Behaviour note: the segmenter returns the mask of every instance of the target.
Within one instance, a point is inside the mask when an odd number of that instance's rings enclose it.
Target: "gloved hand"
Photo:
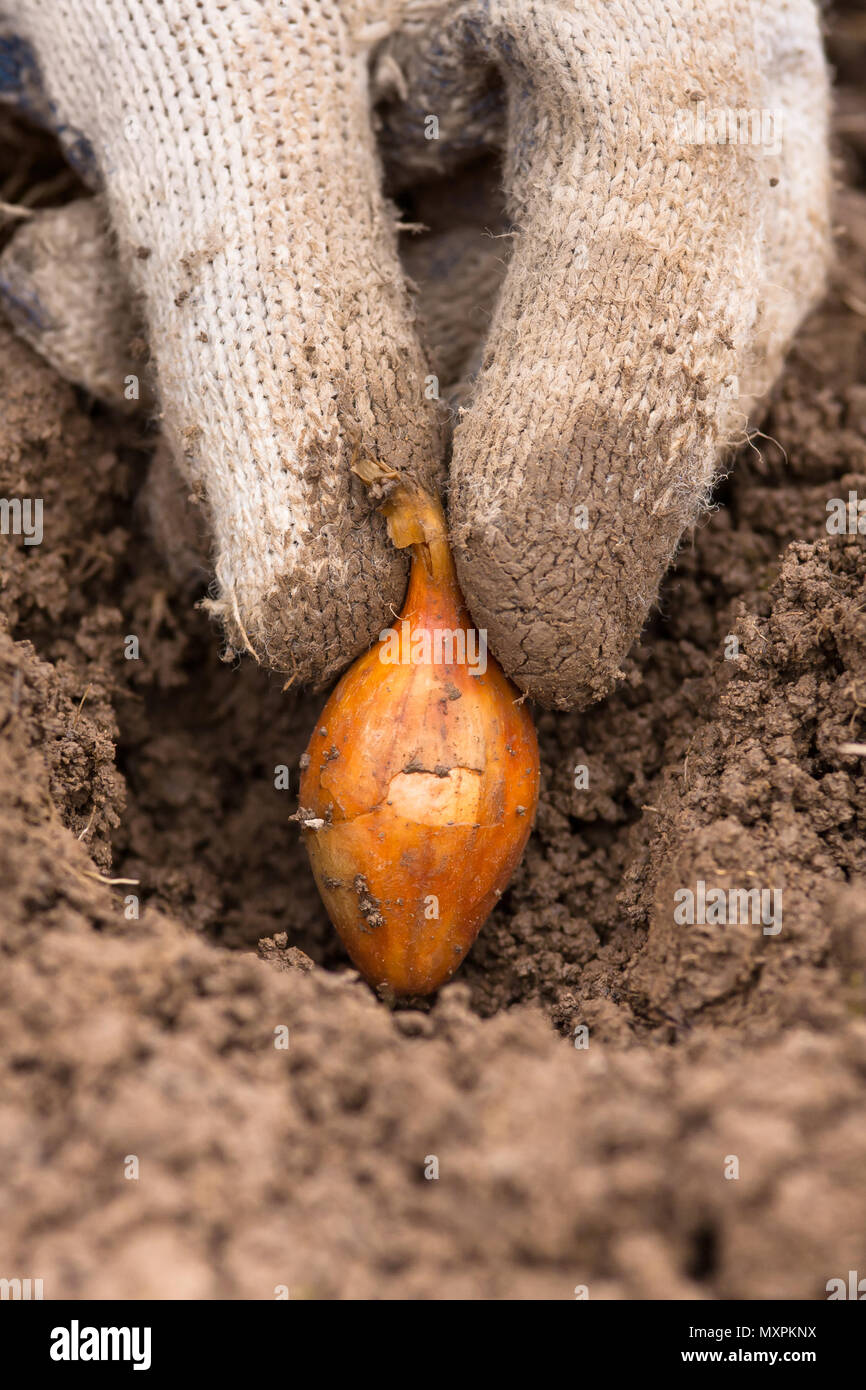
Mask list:
[[[699,516],[723,449],[743,435],[753,401],[767,392],[801,317],[820,294],[828,251],[827,82],[812,0],[276,0],[19,0],[4,21],[0,2],[0,84],[53,126],[98,196],[24,223],[0,263],[0,290],[18,327],[63,370],[104,395],[123,396],[133,307],[145,321],[163,430],[192,492],[206,503],[213,537],[218,610],[233,646],[303,681],[328,679],[388,626],[402,598],[406,569],[348,466],[353,447],[434,478],[442,465],[444,412],[428,397],[431,369],[416,332],[415,312],[461,348],[451,471],[449,517],[458,571],[472,615],[508,673],[535,698],[561,708],[603,696],[643,624],[683,530]],[[381,149],[393,188],[408,188],[502,147],[509,235],[487,241],[497,264],[510,255],[484,342],[473,341],[472,266],[431,237],[420,311],[410,299],[397,251],[398,214],[382,193]]]

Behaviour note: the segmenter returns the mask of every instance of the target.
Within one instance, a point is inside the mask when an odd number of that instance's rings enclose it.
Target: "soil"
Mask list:
[[[152,435],[67,386],[0,323],[0,496],[44,499],[45,543],[0,548],[0,1057],[0,1275],[43,1278],[46,1298],[272,1298],[285,1287],[292,1298],[569,1299],[585,1288],[591,1298],[825,1298],[826,1281],[866,1267],[866,758],[848,747],[866,742],[866,546],[862,535],[828,536],[827,500],[866,492],[866,35],[853,10],[836,15],[830,50],[838,70],[838,262],[826,301],[801,332],[761,429],[718,487],[715,508],[687,540],[618,692],[584,714],[539,714],[544,784],[537,824],[522,866],[454,983],[423,1004],[390,1009],[353,973],[321,908],[294,824],[298,761],[320,706],[248,662],[221,662],[217,635],[196,602],[207,592],[193,539],[171,543],[158,501],[173,484]],[[674,892],[695,883],[782,891],[783,929],[675,923]],[[27,144],[0,131],[2,169],[26,156],[52,197],[52,152],[34,136]],[[292,769],[290,791],[274,786],[279,765]]]

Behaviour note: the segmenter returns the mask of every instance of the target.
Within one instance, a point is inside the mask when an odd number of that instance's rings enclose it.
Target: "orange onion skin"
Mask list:
[[[390,662],[381,641],[356,661],[331,693],[302,761],[299,820],[321,898],[351,958],[369,982],[400,995],[425,995],[448,981],[460,965],[522,856],[535,815],[539,786],[538,747],[531,715],[493,657],[486,655],[486,669],[460,658],[458,631],[463,632],[469,655],[474,632],[456,581],[437,502],[426,529],[428,543],[415,545],[408,593],[391,641]]]

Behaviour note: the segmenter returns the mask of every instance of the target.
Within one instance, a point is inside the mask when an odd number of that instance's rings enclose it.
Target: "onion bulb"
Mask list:
[[[302,760],[299,820],[321,898],[351,958],[370,983],[398,995],[424,995],[438,988],[456,972],[521,858],[536,811],[539,782],[538,748],[531,715],[472,625],[459,589],[440,502],[412,480],[367,459],[354,469],[379,494],[393,544],[412,549],[410,582],[400,618],[344,675],[329,698]]]

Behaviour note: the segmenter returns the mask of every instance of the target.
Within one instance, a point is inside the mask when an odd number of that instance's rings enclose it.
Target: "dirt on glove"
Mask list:
[[[766,418],[667,579],[658,612],[610,699],[583,714],[539,716],[544,784],[538,822],[523,864],[460,974],[431,1004],[389,1010],[350,969],[321,907],[293,824],[298,761],[319,707],[248,661],[220,661],[213,629],[195,604],[208,583],[191,547],[171,543],[153,499],[172,486],[151,438],[68,386],[0,325],[0,497],[43,499],[43,544],[3,536],[0,650],[0,1277],[42,1278],[46,1298],[401,1298],[825,1298],[828,1280],[866,1271],[866,760],[866,597],[866,536],[827,534],[828,501],[866,495],[866,99],[854,86],[866,66],[866,35],[843,16],[833,40],[839,75],[839,258],[828,299],[802,331]],[[751,923],[678,925],[674,894],[699,882],[782,893],[781,931]],[[7,168],[21,146],[1,138]]]

